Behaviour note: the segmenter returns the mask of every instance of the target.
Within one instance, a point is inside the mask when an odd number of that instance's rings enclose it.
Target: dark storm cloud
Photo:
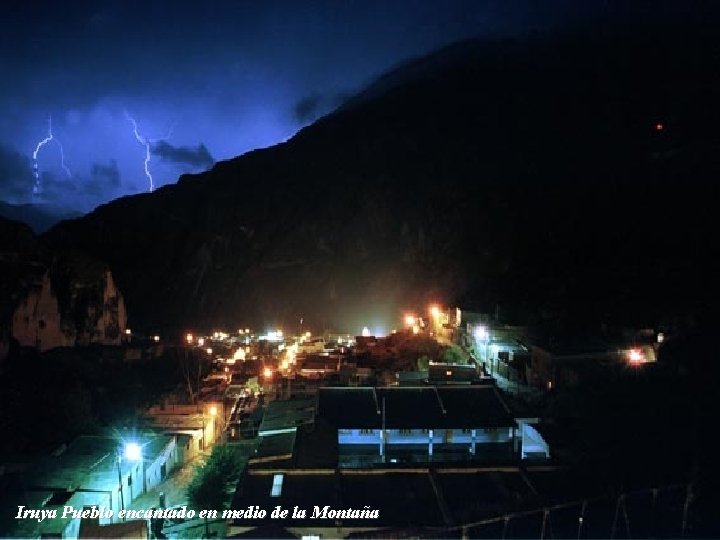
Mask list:
[[[35,199],[47,203],[59,203],[70,202],[72,206],[77,206],[80,201],[85,198],[85,191],[86,185],[77,178],[70,179],[64,175],[58,175],[51,171],[47,171],[40,174],[40,192]],[[91,195],[98,195],[91,191]]]
[[[321,98],[317,95],[311,95],[302,99],[296,103],[293,109],[295,119],[300,123],[306,123],[315,119],[318,115],[318,110],[321,104]]]
[[[84,183],[86,192],[95,195],[101,195],[114,192],[121,184],[121,175],[116,160],[111,159],[107,165],[99,163],[95,163],[91,166],[90,177],[88,181]]]
[[[18,201],[24,202],[31,196],[34,183],[34,179],[30,158],[16,151],[0,145],[0,200],[11,201],[11,202]]]
[[[318,94],[311,94],[297,101],[293,107],[293,117],[296,122],[300,124],[307,124],[329,113],[343,104],[352,95],[347,93],[338,93],[331,96],[325,96]]]
[[[98,205],[122,194],[121,176],[116,159],[111,159],[106,163],[92,163],[89,172],[76,174],[70,177],[63,172],[57,171],[45,171],[40,174],[40,193],[34,196],[28,196],[23,202],[30,202],[53,205],[55,207],[62,208],[69,212],[74,211],[88,211]]]
[[[196,148],[180,146],[174,146],[164,140],[153,144],[151,150],[152,154],[158,156],[163,160],[179,164],[183,164],[198,168],[209,168],[214,164],[214,160],[207,148],[204,144],[199,144]]]

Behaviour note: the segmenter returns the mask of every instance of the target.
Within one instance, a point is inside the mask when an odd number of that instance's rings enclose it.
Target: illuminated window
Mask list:
[[[284,476],[283,474],[275,474],[273,477],[273,482],[271,490],[271,497],[278,497],[281,495]]]
[[[399,432],[400,435],[410,435],[412,432],[412,430],[408,429],[400,429]]]
[[[361,435],[371,435],[373,434],[373,430],[369,429],[361,429],[360,432]]]

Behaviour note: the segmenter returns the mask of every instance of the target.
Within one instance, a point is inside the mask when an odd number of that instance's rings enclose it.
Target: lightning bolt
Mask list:
[[[53,135],[52,128],[52,120],[51,116],[48,116],[48,133],[46,137],[39,141],[32,155],[33,161],[33,173],[35,178],[35,182],[33,188],[33,194],[39,194],[41,190],[40,182],[39,169],[37,158],[40,151],[44,146],[52,141],[58,145],[60,151],[61,165],[68,177],[72,176],[70,171],[65,163],[64,150],[60,141]]]
[[[72,176],[70,169],[66,166],[63,146],[57,138],[53,138],[53,139],[59,147],[61,160],[61,166],[65,172],[68,177],[69,178],[73,177]]]
[[[151,193],[154,189],[154,181],[149,169],[149,164],[151,159],[150,144],[148,140],[140,134],[136,120],[125,110],[124,115],[132,125],[134,137],[138,143],[145,147],[145,151],[144,168],[145,174],[149,182],[149,190]]]
[[[152,145],[160,141],[166,140],[170,138],[173,132],[175,126],[174,122],[171,126],[166,137],[158,139],[149,139],[145,137],[140,133],[136,120],[124,109],[124,114],[127,119],[132,125],[134,137],[139,144],[145,148],[144,171],[149,183],[149,192],[154,191],[154,180],[149,167],[151,159],[151,149]]]

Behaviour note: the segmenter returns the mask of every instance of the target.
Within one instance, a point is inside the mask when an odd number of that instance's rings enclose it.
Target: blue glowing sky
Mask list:
[[[504,36],[536,31],[544,32],[608,15],[608,2],[566,0],[535,2],[531,0],[379,1],[232,0],[212,2],[158,1],[80,1],[47,3],[6,2],[0,22],[0,65],[3,75],[0,97],[0,200],[13,203],[42,202],[83,211],[119,196],[146,191],[149,183],[142,168],[146,149],[136,140],[125,110],[136,120],[140,132],[146,139],[170,138],[154,145],[149,167],[157,186],[175,182],[181,173],[204,170],[215,161],[231,158],[247,151],[281,142],[397,63],[455,41],[476,36]],[[53,136],[62,143],[71,178],[62,171],[58,146],[50,142],[39,151],[37,164],[43,193],[33,197],[32,151],[47,132],[48,116],[52,116]]]

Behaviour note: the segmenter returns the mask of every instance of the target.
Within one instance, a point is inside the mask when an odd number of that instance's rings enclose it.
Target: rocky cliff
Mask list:
[[[73,249],[55,253],[42,244],[25,225],[6,220],[0,220],[0,272],[3,277],[0,293],[2,304],[0,315],[0,357],[6,356],[12,338],[21,346],[35,347],[42,351],[61,346],[86,345],[91,343],[108,344],[119,344],[126,325],[126,315],[123,297],[115,285],[112,275],[107,266]]]

